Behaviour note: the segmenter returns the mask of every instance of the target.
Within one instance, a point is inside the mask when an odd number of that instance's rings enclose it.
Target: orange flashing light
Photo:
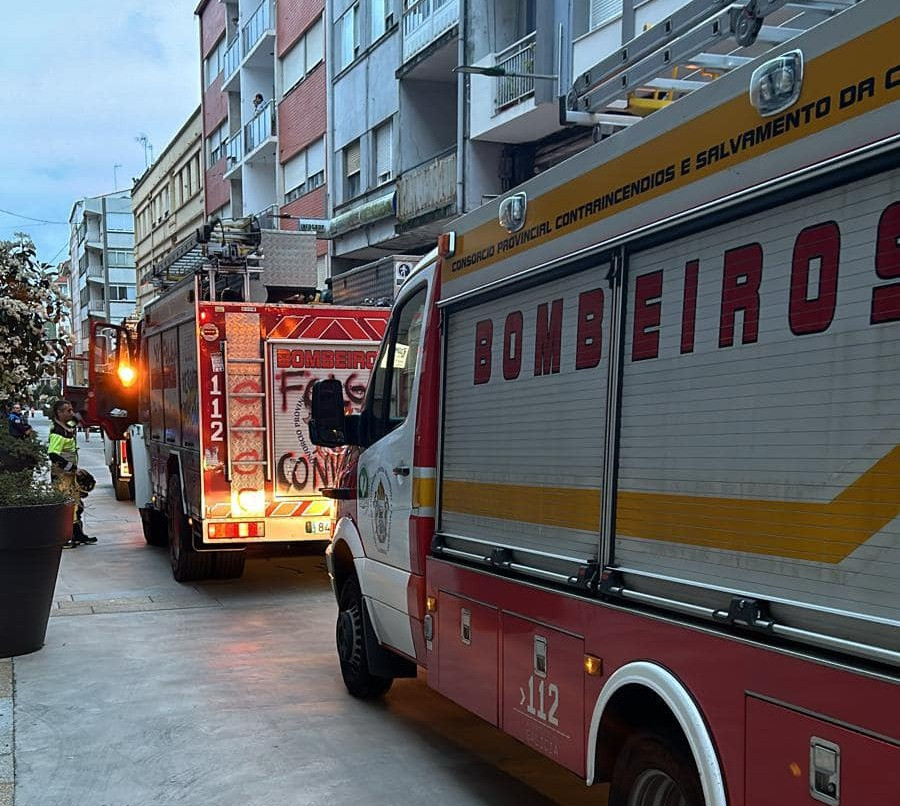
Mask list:
[[[130,387],[135,383],[137,376],[134,368],[127,364],[120,364],[117,369],[117,374],[121,382],[123,387]]]
[[[441,258],[447,258],[451,257],[455,254],[456,244],[456,236],[455,232],[448,232],[440,235],[438,241],[438,253]]]

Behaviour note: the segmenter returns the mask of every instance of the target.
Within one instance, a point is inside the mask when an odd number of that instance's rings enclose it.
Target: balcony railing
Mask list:
[[[242,131],[240,129],[225,142],[225,155],[227,159],[225,169],[226,173],[236,166],[240,161],[243,155],[242,140]]]
[[[536,36],[533,31],[497,55],[495,59],[495,66],[511,73],[534,75],[534,61]],[[530,75],[525,77],[509,76],[501,76],[496,79],[495,111],[499,111],[515,104],[534,94],[534,79]]]
[[[242,57],[241,44],[241,40],[239,36],[235,36],[225,52],[223,74],[226,81],[238,68]]]
[[[397,217],[402,222],[413,222],[431,214],[439,214],[456,205],[456,169],[457,159],[455,147],[450,151],[446,152],[420,165],[403,172],[399,178],[397,186]]]
[[[267,30],[274,30],[274,0],[263,0],[242,29],[243,45],[243,52],[245,57]]]
[[[403,58],[404,62],[425,48],[459,22],[459,0],[418,0],[409,4],[403,14],[402,28],[403,32]]]
[[[270,100],[262,106],[260,110],[252,120],[244,126],[245,154],[249,154],[268,138],[273,136],[275,132],[275,108],[274,101]]]

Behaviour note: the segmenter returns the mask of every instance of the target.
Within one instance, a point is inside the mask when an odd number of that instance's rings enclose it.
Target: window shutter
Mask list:
[[[378,184],[390,180],[392,176],[392,126],[390,121],[376,129],[375,133],[376,159],[376,180]]]
[[[308,29],[304,37],[305,41],[306,61],[305,68],[307,74],[320,62],[324,59],[324,46],[323,23],[322,17],[319,17],[315,24]]]
[[[304,65],[305,55],[304,40],[301,38],[282,60],[282,85],[285,91],[291,89],[304,75]]]
[[[304,183],[307,177],[306,168],[306,156],[305,152],[301,152],[284,164],[284,184],[285,192],[290,192]]]
[[[324,137],[309,145],[306,151],[307,155],[307,176],[312,176],[325,170],[324,149]]]
[[[590,12],[589,29],[592,30],[607,22],[622,13],[622,0],[591,0]]]
[[[345,174],[348,177],[360,172],[360,143],[357,141],[348,145],[345,150]]]

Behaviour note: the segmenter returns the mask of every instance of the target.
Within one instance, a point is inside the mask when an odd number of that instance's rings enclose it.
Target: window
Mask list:
[[[132,213],[128,213],[106,212],[106,224],[107,230],[123,231],[128,232],[133,231],[134,225],[134,221]]]
[[[282,62],[283,72],[282,84],[285,94],[304,78],[320,63],[324,60],[324,24],[321,16],[316,21],[297,42],[284,58]]]
[[[357,195],[361,192],[361,166],[360,141],[358,140],[347,146],[344,150],[344,163],[346,183],[345,186],[345,198],[351,198]]]
[[[132,251],[128,250],[107,250],[107,262],[109,267],[134,267],[134,255]]]
[[[200,154],[198,153],[194,158],[193,163],[194,167],[191,176],[191,186],[192,188],[191,195],[199,191],[201,187],[201,175]]]
[[[371,4],[371,41],[374,42],[382,36],[393,24],[393,0],[373,0]]]
[[[392,179],[392,122],[389,120],[374,130],[375,152],[375,184],[380,185]]]
[[[336,41],[337,49],[339,55],[338,70],[342,69],[351,63],[358,56],[359,46],[359,20],[358,5],[354,5],[337,20],[335,24]]]
[[[228,124],[226,120],[207,140],[207,144],[209,159],[209,165],[213,165],[225,156],[225,144],[228,138]]]
[[[204,67],[205,87],[211,85],[222,71],[224,67],[224,59],[226,48],[226,38],[223,36],[204,62]]]
[[[621,15],[623,5],[622,0],[591,0],[590,6],[589,25],[589,30],[593,30],[598,27]]]
[[[325,179],[324,152],[324,138],[321,138],[296,155],[284,165],[284,186],[286,190],[285,199],[286,204],[305,194],[310,192],[324,183]]]
[[[394,311],[389,328],[390,338],[384,341],[371,377],[367,413],[371,419],[369,424],[371,439],[376,440],[393,430],[405,420],[412,402],[416,372],[423,327],[427,287],[423,286]]]
[[[128,285],[109,285],[109,300],[112,302],[120,302],[135,301],[135,287]]]

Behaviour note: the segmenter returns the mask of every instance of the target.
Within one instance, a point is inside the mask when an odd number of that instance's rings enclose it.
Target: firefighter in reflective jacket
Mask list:
[[[70,539],[64,544],[64,548],[73,548],[82,544],[95,544],[98,538],[86,535],[83,530],[81,516],[84,509],[82,500],[94,486],[95,480],[91,474],[77,467],[78,453],[76,438],[77,424],[72,406],[68,401],[61,400],[54,403],[52,411],[53,425],[50,432],[48,446],[48,453],[51,463],[51,479],[56,488],[70,495],[77,503],[74,513],[73,529]]]

